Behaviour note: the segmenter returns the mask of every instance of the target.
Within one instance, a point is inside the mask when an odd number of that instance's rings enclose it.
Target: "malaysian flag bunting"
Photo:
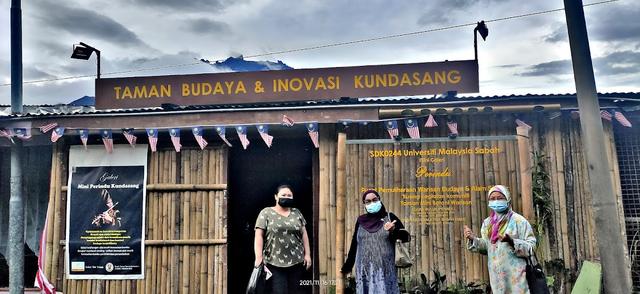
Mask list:
[[[605,110],[601,110],[600,113],[601,118],[606,120],[608,121],[612,121],[613,116],[612,115],[609,111]]]
[[[273,136],[269,135],[268,132],[268,126],[266,125],[258,125],[256,126],[258,130],[260,135],[264,141],[266,145],[270,148],[272,146]]]
[[[193,127],[192,130],[194,136],[202,151],[208,144],[208,142],[204,139],[203,134],[203,128],[201,127]]]
[[[385,124],[386,129],[388,132],[392,140],[399,136],[399,132],[397,124],[397,121],[393,120],[394,121],[387,121]]]
[[[9,130],[4,129],[0,129],[0,137],[5,137],[9,139],[13,144],[14,142],[12,136],[13,136],[12,132]]]
[[[176,151],[176,152],[180,152],[181,148],[180,139],[180,129],[178,128],[171,128],[169,132],[171,139],[172,142]]]
[[[123,129],[123,135],[124,135],[126,139],[133,148],[135,148],[137,138],[134,134],[134,129],[132,128],[126,128],[128,129]]]
[[[157,151],[158,133],[157,129],[146,129],[146,130],[148,137],[149,145],[152,152],[156,152]]]
[[[450,132],[449,137],[452,138],[456,138],[458,135],[458,126],[457,122],[453,121],[446,122]]]
[[[515,119],[515,121],[516,125],[520,127],[524,127],[528,130],[531,130],[532,128],[532,127],[523,121],[519,119]]]
[[[216,131],[220,137],[225,143],[228,147],[232,147],[232,144],[227,140],[226,135],[226,128],[222,126],[218,126],[220,127],[216,127]]]
[[[307,123],[307,127],[309,135],[315,147],[315,148],[319,148],[319,140],[318,123],[316,122],[312,122],[314,123]]]
[[[561,116],[562,114],[562,112],[560,111],[553,111],[555,112],[551,112],[548,114],[548,118],[552,120],[553,119],[555,119]]]
[[[54,122],[55,123],[50,123],[42,126],[39,128],[42,133],[46,133],[58,126],[58,124]]]
[[[56,289],[49,281],[45,275],[44,270],[44,264],[46,264],[46,253],[47,249],[46,242],[47,231],[49,216],[49,211],[47,208],[47,213],[45,218],[45,222],[42,231],[41,235],[39,252],[38,259],[38,269],[35,284],[43,293],[48,294],[56,294]]]
[[[14,136],[23,140],[26,140],[31,139],[31,129],[25,128],[14,128],[13,131]]]
[[[250,142],[249,141],[247,138],[247,130],[245,126],[237,126],[236,129],[238,136],[239,137],[243,147],[246,150]]]
[[[109,129],[102,129],[100,131],[103,143],[108,154],[113,152],[113,144],[112,131]]]
[[[85,150],[87,149],[87,144],[88,140],[89,130],[87,129],[79,129],[78,132],[79,135],[82,143],[83,143]]]
[[[295,123],[292,119],[285,115],[283,115],[282,122],[285,126],[290,127],[292,127]]]
[[[615,118],[622,126],[627,127],[632,127],[632,125],[630,121],[620,112],[618,111],[614,111],[614,116]]]
[[[64,127],[57,127],[55,128],[54,128],[52,133],[51,136],[51,142],[55,142],[54,143],[60,138],[63,136],[65,129]]]
[[[420,134],[418,125],[416,120],[414,119],[408,119],[406,120],[405,121],[405,125],[409,135],[411,139],[418,139],[420,138]]]
[[[429,114],[428,118],[424,126],[428,128],[430,128],[437,127],[438,125],[432,114]]]

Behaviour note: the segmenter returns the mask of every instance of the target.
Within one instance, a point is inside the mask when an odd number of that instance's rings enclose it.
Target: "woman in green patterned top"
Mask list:
[[[300,283],[301,274],[304,269],[309,270],[311,263],[310,247],[307,231],[305,227],[306,221],[300,211],[293,207],[293,193],[291,187],[287,185],[282,185],[277,188],[274,197],[276,202],[275,206],[265,208],[260,212],[256,221],[254,246],[255,258],[255,268],[264,262],[266,267],[273,274],[270,279],[271,293],[282,293],[289,294],[301,292]]]

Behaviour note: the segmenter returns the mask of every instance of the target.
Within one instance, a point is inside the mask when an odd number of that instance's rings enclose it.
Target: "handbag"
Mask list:
[[[546,281],[546,277],[541,266],[536,256],[534,251],[526,260],[527,261],[526,268],[526,278],[528,283],[530,294],[549,294],[550,292]]]
[[[399,268],[406,268],[411,267],[413,263],[411,257],[409,253],[409,242],[404,243],[399,240],[395,240],[395,266]],[[410,236],[410,235],[407,231],[403,229],[398,229],[407,232],[405,233]],[[389,222],[391,221],[389,213],[388,215]]]
[[[246,294],[261,294],[265,292],[266,278],[266,274],[265,270],[264,263],[261,263],[258,267],[254,267],[247,286],[246,290]]]

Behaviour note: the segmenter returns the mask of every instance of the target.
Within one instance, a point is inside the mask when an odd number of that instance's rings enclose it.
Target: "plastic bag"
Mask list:
[[[264,293],[265,287],[266,275],[265,271],[264,264],[261,263],[258,267],[254,267],[254,268],[250,277],[249,282],[246,289],[246,294],[260,294]]]

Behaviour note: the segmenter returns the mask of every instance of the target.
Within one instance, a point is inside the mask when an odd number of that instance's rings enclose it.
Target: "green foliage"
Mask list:
[[[445,283],[446,279],[446,275],[442,275],[438,270],[433,270],[434,277],[434,281],[429,281],[424,273],[420,273],[420,282],[418,286],[413,287],[410,291],[401,293],[422,294],[479,294],[490,293],[486,290],[490,288],[485,283],[477,284],[473,282],[467,283],[460,279],[458,282],[447,287]]]
[[[535,234],[539,244],[541,242],[545,229],[551,226],[552,216],[552,208],[551,191],[549,187],[550,183],[550,177],[545,167],[546,157],[539,152],[534,152],[533,155],[532,178],[533,202],[536,214],[536,222],[534,225]]]

